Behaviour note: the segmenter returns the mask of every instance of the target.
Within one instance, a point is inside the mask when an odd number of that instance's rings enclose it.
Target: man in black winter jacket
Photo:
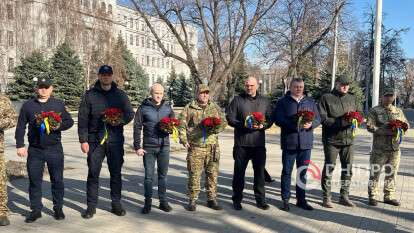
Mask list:
[[[67,112],[63,101],[51,97],[53,90],[51,79],[47,76],[38,78],[36,91],[37,97],[26,101],[21,108],[15,133],[17,155],[21,157],[27,157],[27,166],[29,181],[29,195],[31,212],[26,218],[25,222],[32,223],[41,217],[41,213],[43,206],[41,201],[42,197],[42,186],[44,165],[46,162],[48,169],[52,185],[51,187],[53,199],[54,218],[57,220],[62,220],[66,217],[63,212],[64,183],[63,181],[64,157],[61,139],[61,132],[72,127],[74,123],[69,113]],[[49,120],[41,120],[41,115],[51,111],[60,115],[55,118],[57,122],[61,119],[59,124],[49,124]],[[27,123],[28,125],[28,140],[29,144],[28,149],[25,148],[24,139]]]
[[[235,161],[234,168],[234,172],[232,185],[233,191],[233,206],[237,211],[242,209],[241,203],[243,196],[243,192],[245,181],[245,173],[249,160],[252,160],[254,173],[254,190],[257,207],[266,210],[270,206],[265,202],[264,176],[264,171],[266,159],[265,136],[265,129],[269,128],[272,124],[271,119],[271,107],[268,99],[258,94],[257,91],[258,83],[256,77],[249,77],[245,82],[245,93],[235,97],[227,108],[226,117],[229,125],[234,127],[234,140],[233,157]],[[266,122],[255,127],[251,127],[245,122],[247,117],[254,112],[261,112],[265,117]]]
[[[95,83],[94,87],[85,92],[80,105],[78,115],[78,134],[82,152],[88,154],[87,203],[87,209],[81,216],[86,219],[92,218],[96,211],[96,207],[98,199],[99,176],[103,161],[106,155],[110,176],[110,181],[112,205],[112,213],[121,216],[125,215],[125,211],[122,207],[121,202],[121,192],[122,186],[121,171],[124,160],[123,161],[124,151],[123,147],[124,141],[123,130],[123,126],[129,123],[134,118],[134,113],[129,100],[125,92],[117,88],[117,86],[113,81],[113,72],[110,66],[104,65],[99,68],[98,76],[99,80]],[[111,108],[121,112],[121,119],[114,124],[109,122],[105,123],[103,113]]]
[[[144,183],[145,195],[145,203],[141,213],[148,214],[151,210],[152,199],[153,181],[155,166],[155,162],[157,162],[158,183],[159,207],[162,210],[169,213],[172,209],[168,203],[166,197],[166,184],[170,153],[170,148],[169,135],[165,132],[161,131],[159,127],[159,122],[165,117],[173,118],[174,114],[173,110],[169,102],[163,100],[164,93],[164,89],[161,84],[156,83],[151,88],[151,97],[144,100],[137,111],[134,120],[134,147],[138,156],[143,156],[143,160],[145,171],[145,179]],[[143,132],[143,142],[141,145],[141,132]]]

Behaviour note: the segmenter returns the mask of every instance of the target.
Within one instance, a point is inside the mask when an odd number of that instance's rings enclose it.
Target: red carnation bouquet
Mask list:
[[[163,117],[159,123],[159,128],[166,133],[171,134],[173,134],[175,129],[176,131],[177,129],[177,128],[180,124],[179,120],[175,118],[165,117],[164,118]]]
[[[119,108],[108,108],[102,113],[103,117],[102,119],[105,124],[104,123],[104,127],[105,131],[104,136],[100,143],[101,145],[104,144],[107,139],[108,139],[109,135],[107,128],[107,124],[111,125],[112,126],[117,126],[123,123],[124,122],[123,117],[123,111]]]
[[[53,111],[50,111],[46,112],[42,112],[35,115],[36,122],[37,124],[40,128],[40,133],[42,136],[45,132],[49,135],[51,130],[56,130],[60,127],[62,119],[61,117],[61,113],[58,113]]]
[[[298,127],[299,129],[303,127],[303,125],[307,123],[311,123],[314,119],[315,117],[315,113],[313,111],[307,110],[301,110],[297,112],[296,116],[298,120],[297,121]]]
[[[351,111],[353,112],[348,112],[344,115],[344,119],[352,124],[351,126],[352,130],[352,136],[355,137],[356,131],[360,124],[362,124],[364,119],[360,113],[356,111]]]
[[[111,125],[111,126],[115,126],[119,125],[123,123],[123,111],[119,108],[107,108],[103,113],[103,122],[104,122]]]
[[[200,122],[203,130],[203,141],[205,144],[206,137],[207,139],[207,134],[217,133],[217,131],[221,124],[222,123],[221,118],[217,117],[208,117],[204,119]]]
[[[260,112],[253,112],[247,116],[245,120],[245,127],[248,128],[252,129],[253,128],[259,128],[260,125],[264,125],[265,121],[265,116]]]
[[[408,129],[408,124],[404,122],[397,119],[393,119],[395,120],[391,120],[388,122],[388,126],[394,133],[394,140],[396,141],[400,144],[402,143],[403,137],[405,133]]]
[[[201,121],[201,125],[205,128],[210,131],[218,128],[221,124],[221,119],[218,117],[207,117]]]

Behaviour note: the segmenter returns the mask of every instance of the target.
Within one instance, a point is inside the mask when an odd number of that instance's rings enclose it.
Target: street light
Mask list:
[[[261,89],[263,89],[262,86],[263,80],[261,79],[259,79],[259,86],[260,94],[263,94],[265,92]]]

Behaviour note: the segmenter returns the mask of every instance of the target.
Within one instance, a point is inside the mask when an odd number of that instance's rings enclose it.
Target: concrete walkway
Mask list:
[[[187,202],[186,194],[186,152],[178,145],[174,143],[170,163],[168,181],[168,198],[173,208],[172,213],[164,213],[157,208],[158,202],[155,197],[152,213],[143,216],[140,212],[143,205],[143,169],[142,158],[137,157],[131,149],[132,139],[131,127],[126,130],[127,139],[124,169],[123,204],[127,211],[127,216],[119,217],[110,213],[109,173],[105,163],[102,170],[100,196],[97,213],[92,220],[83,220],[80,214],[86,206],[85,190],[87,173],[86,156],[81,153],[76,134],[76,126],[63,135],[65,158],[65,207],[66,221],[55,221],[53,217],[49,177],[44,177],[44,207],[43,217],[31,225],[24,223],[24,216],[29,212],[28,189],[28,179],[19,179],[11,180],[8,187],[11,226],[1,227],[0,232],[54,232],[74,232],[78,233],[87,232],[192,232],[313,232],[414,232],[414,137],[407,137],[403,146],[401,164],[398,179],[398,197],[403,204],[399,207],[394,207],[381,203],[376,207],[367,206],[368,154],[370,147],[370,136],[361,130],[357,137],[354,176],[351,193],[357,207],[351,208],[335,205],[335,209],[325,209],[320,206],[320,182],[309,175],[309,186],[314,188],[308,192],[308,199],[316,210],[309,212],[294,207],[295,199],[291,200],[291,212],[287,213],[279,210],[280,198],[281,152],[279,146],[279,135],[273,130],[268,134],[267,149],[267,169],[276,181],[266,186],[267,201],[272,207],[266,211],[256,208],[252,189],[253,175],[251,165],[247,168],[245,194],[242,211],[234,211],[231,205],[233,162],[232,156],[233,132],[230,128],[220,135],[220,143],[222,151],[219,182],[219,199],[225,210],[215,212],[205,206],[206,198],[204,191],[200,196],[199,204],[196,212],[185,211],[184,206]],[[322,146],[320,142],[320,130],[317,131],[312,159],[316,166],[312,168],[317,173],[317,167],[321,168],[323,164]],[[15,156],[14,141],[14,130],[8,130],[6,134],[6,159],[23,161]],[[334,202],[338,200],[339,186],[333,186]],[[339,180],[339,169],[336,170],[334,181]]]

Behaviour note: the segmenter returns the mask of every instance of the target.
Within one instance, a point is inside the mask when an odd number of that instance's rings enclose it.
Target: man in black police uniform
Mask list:
[[[123,161],[124,151],[123,147],[124,141],[123,130],[123,126],[129,123],[134,118],[134,113],[129,100],[125,92],[119,89],[113,80],[113,72],[111,67],[107,65],[102,65],[98,72],[98,80],[92,88],[85,92],[80,105],[78,115],[78,134],[82,152],[88,154],[87,160],[88,164],[87,193],[87,209],[81,216],[86,219],[92,218],[96,211],[96,207],[98,199],[99,176],[103,161],[106,155],[110,176],[110,182],[112,205],[112,213],[119,216],[124,216],[126,212],[122,207],[121,202],[121,194],[122,184],[121,171],[124,160]],[[117,108],[122,110],[122,123],[118,125],[103,124],[103,112],[108,108]],[[105,138],[105,130],[108,134]]]
[[[51,97],[53,90],[52,82],[49,76],[45,75],[38,79],[36,91],[37,97],[26,101],[21,108],[15,133],[17,155],[21,157],[27,156],[27,167],[29,179],[29,195],[31,212],[26,218],[26,223],[32,223],[41,217],[41,211],[43,206],[41,201],[42,197],[42,185],[44,165],[46,162],[50,176],[53,201],[54,218],[57,220],[63,220],[65,216],[62,210],[64,193],[63,173],[64,167],[64,156],[61,141],[61,132],[72,127],[74,123],[69,113],[67,112],[63,101]],[[51,127],[49,133],[39,126],[36,120],[36,114],[53,111],[61,115],[61,123],[59,128],[54,129]],[[26,126],[28,123],[28,137],[29,145],[28,149],[25,148],[24,139]]]

